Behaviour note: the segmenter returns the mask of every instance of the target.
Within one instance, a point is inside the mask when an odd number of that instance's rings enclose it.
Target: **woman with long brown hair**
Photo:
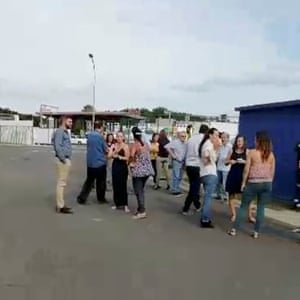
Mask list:
[[[264,218],[264,211],[266,203],[271,199],[272,184],[275,172],[275,157],[272,151],[272,144],[267,132],[261,131],[256,133],[256,145],[255,149],[249,151],[249,152],[243,174],[243,179],[241,189],[243,191],[241,205],[237,215],[237,217],[233,227],[229,232],[230,235],[235,236],[236,234],[236,230],[240,228],[241,222],[244,218],[251,202],[255,198],[257,198],[257,213],[253,237],[258,238]]]
[[[244,169],[249,151],[247,148],[246,140],[244,136],[238,134],[233,145],[232,150],[229,152],[226,164],[231,166],[226,182],[226,191],[229,196],[229,208],[231,217],[231,221],[234,222],[236,218],[236,202],[238,195],[242,193],[241,188],[243,176]],[[255,219],[252,215],[250,208],[248,216],[250,222],[255,223]]]

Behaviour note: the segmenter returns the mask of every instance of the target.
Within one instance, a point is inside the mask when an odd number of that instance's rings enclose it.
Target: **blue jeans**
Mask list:
[[[172,192],[175,193],[179,193],[180,191],[180,184],[182,179],[183,167],[183,163],[176,160],[172,160]]]
[[[217,172],[218,178],[218,182],[216,190],[217,194],[217,196],[221,197],[221,199],[227,198],[227,194],[225,189],[226,185],[226,183],[229,171],[222,171],[218,170]]]
[[[245,218],[247,214],[249,206],[252,200],[257,196],[257,213],[255,227],[255,232],[260,232],[261,227],[264,219],[264,211],[265,205],[269,202],[271,198],[272,186],[272,182],[262,182],[260,183],[247,183],[242,195],[241,205],[237,213],[236,220],[233,227],[236,229],[239,229],[241,223]]]
[[[208,175],[201,177],[201,182],[202,180],[204,190],[203,205],[201,215],[201,222],[210,222],[211,220],[211,209],[214,191],[215,191],[218,180],[218,177],[215,175]]]

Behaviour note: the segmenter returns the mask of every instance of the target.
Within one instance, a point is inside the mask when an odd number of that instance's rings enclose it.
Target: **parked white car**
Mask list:
[[[71,134],[71,143],[77,145],[86,145],[87,143],[87,139],[86,137],[82,137],[75,135]]]

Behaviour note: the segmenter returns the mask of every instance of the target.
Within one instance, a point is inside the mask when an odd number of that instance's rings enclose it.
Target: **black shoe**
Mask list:
[[[170,190],[170,185],[167,185],[166,190]]]
[[[209,221],[205,222],[201,221],[201,227],[204,228],[213,229],[214,227],[214,226],[211,221]]]
[[[65,207],[60,208],[56,207],[56,211],[57,213],[66,214],[73,214],[73,212],[71,208],[65,206]]]
[[[82,198],[77,197],[77,203],[81,205],[85,205],[86,203],[87,202],[81,199]]]
[[[160,189],[161,187],[157,185],[155,185],[154,188],[156,190]]]
[[[97,202],[100,204],[108,204],[109,202],[105,199]]]

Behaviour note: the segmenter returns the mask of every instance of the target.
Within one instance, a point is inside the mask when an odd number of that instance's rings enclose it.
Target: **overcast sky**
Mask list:
[[[300,17],[300,1],[292,0],[150,0],[0,0],[0,105],[26,112],[36,112],[42,103],[56,105],[62,110],[78,110],[92,101],[92,70],[88,52],[94,53],[97,69],[96,106],[98,110],[119,109],[126,107],[148,107],[165,106],[173,110],[207,114],[230,113],[235,106],[239,106],[300,98]]]

